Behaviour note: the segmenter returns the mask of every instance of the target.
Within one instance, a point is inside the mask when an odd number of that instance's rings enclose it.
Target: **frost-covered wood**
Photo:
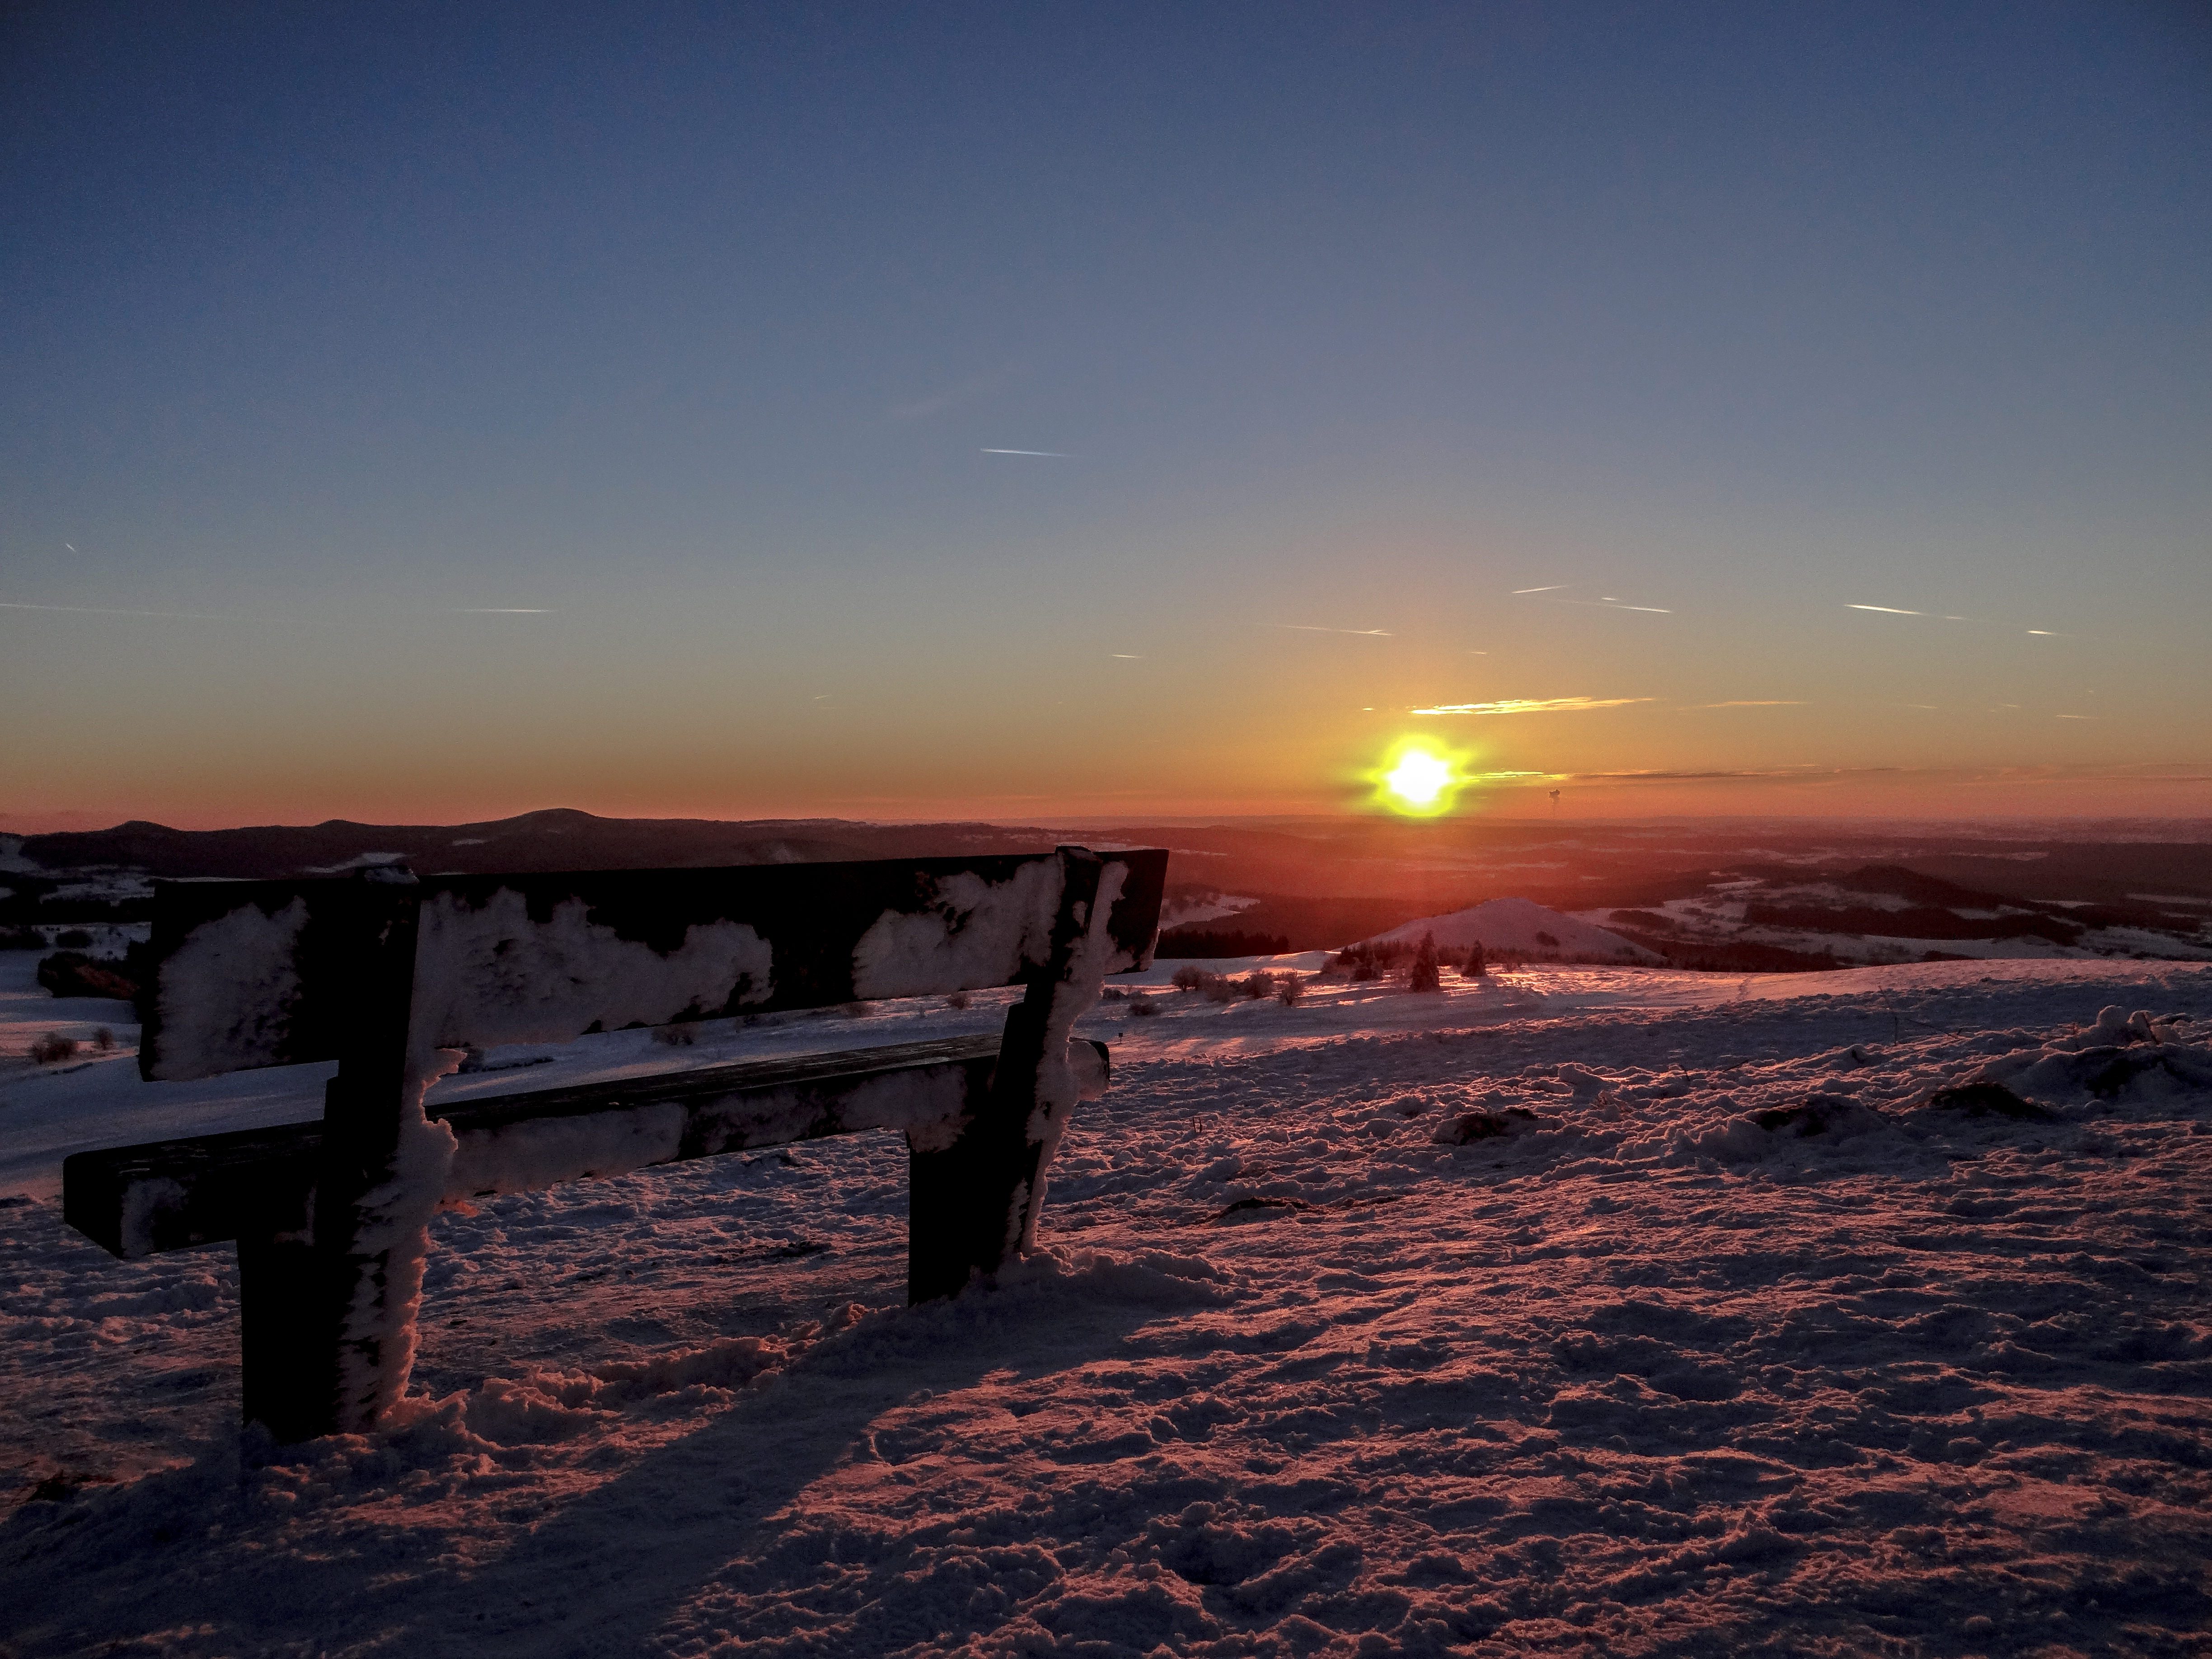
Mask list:
[[[627,1172],[638,1168],[878,1128],[899,1129],[922,1152],[950,1146],[988,1092],[1000,1041],[975,1036],[823,1055],[733,1064],[578,1087],[482,1098],[427,1110],[453,1131],[457,1145],[444,1202]],[[310,1122],[78,1152],[64,1161],[65,1220],[122,1260],[226,1243],[256,1224],[270,1231],[307,1231],[324,1127]],[[1079,1070],[1085,1099],[1103,1092],[1108,1076],[1104,1047],[1079,1038],[1070,1062]]]
[[[1024,983],[1045,967],[1064,885],[1060,855],[430,878],[415,887],[420,915],[410,1024],[417,1046],[429,1048],[568,1039],[593,1030]],[[342,877],[292,882],[157,883],[153,950],[158,964],[144,1000],[141,1070],[149,1079],[177,1080],[338,1057],[355,1013],[349,1001],[363,880]],[[1148,964],[1167,854],[1139,849],[1097,855],[1123,878],[1102,933],[1105,973]]]
[[[1033,1245],[1052,1158],[1074,1105],[1105,1087],[1104,1049],[1071,1038],[1106,975],[1149,964],[1168,854],[1062,848],[1039,857],[416,880],[393,868],[336,881],[161,884],[141,1066],[149,1079],[179,1079],[335,1057],[340,1063],[313,1134],[206,1139],[80,1155],[64,1170],[70,1219],[121,1255],[237,1237],[241,1274],[246,1411],[285,1441],[374,1426],[403,1395],[413,1358],[429,1218],[441,1206],[730,1151],[876,1127],[902,1131],[913,1152],[908,1292],[915,1300],[949,1294]],[[996,1046],[920,1045],[780,1068],[740,1067],[426,1110],[426,1092],[469,1046],[564,1039],[600,1029],[1009,984],[1027,987]]]

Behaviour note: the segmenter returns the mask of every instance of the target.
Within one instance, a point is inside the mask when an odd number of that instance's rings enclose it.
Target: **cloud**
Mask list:
[[[1109,654],[1113,659],[1131,660],[1139,660],[1146,659],[1139,653],[1116,653]]]
[[[892,406],[888,412],[890,418],[898,422],[922,418],[964,404],[995,390],[1020,377],[1022,371],[1018,364],[974,375],[920,398]]]
[[[1563,584],[1511,591],[1515,596],[1562,591],[1571,585]]]
[[[1657,614],[1674,614],[1671,610],[1659,607],[1629,605],[1614,599],[1582,600],[1565,599],[1547,599],[1542,602],[1618,611],[1637,611]]]
[[[1864,611],[1905,616],[1923,616],[1927,614],[1913,611],[1886,606],[1860,604],[1849,604],[1846,608]]]
[[[1369,637],[1394,637],[1389,631],[1377,629],[1358,629],[1316,625],[1277,623],[1268,623],[1261,625],[1296,631],[1312,631],[1349,635]]]
[[[253,620],[245,617],[224,613],[199,613],[147,611],[120,608],[36,604],[18,602],[0,602],[0,609],[34,611],[118,616],[144,618],[208,620],[231,622]]]
[[[209,613],[141,610],[126,608],[37,604],[23,602],[0,602],[0,609],[40,612],[125,617],[146,619],[204,620],[230,622],[280,622],[288,626],[329,627],[337,625],[326,620],[313,618],[273,618],[233,613]],[[551,608],[451,606],[421,614],[453,615],[556,615]]]
[[[1023,449],[984,447],[979,452],[988,455],[996,455],[1064,459],[1073,459],[1076,457],[1067,453],[1032,451]]]
[[[1416,708],[1408,711],[1417,716],[1474,714],[1507,714],[1554,712],[1576,712],[1613,708],[1656,701],[1650,697],[1606,699],[1568,697],[1540,700],[1515,699]]]
[[[1797,706],[1805,706],[1803,700],[1732,700],[1701,705],[1686,706],[1686,709],[1708,709],[1737,708],[1754,708]]]

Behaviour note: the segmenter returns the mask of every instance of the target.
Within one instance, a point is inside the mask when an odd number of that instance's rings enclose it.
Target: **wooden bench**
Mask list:
[[[1147,967],[1157,933],[1167,853],[1064,848],[1040,855],[419,879],[396,866],[323,880],[157,884],[151,981],[142,988],[141,1074],[153,1083],[336,1059],[321,1121],[82,1152],[64,1160],[64,1218],[122,1258],[236,1240],[240,1267],[244,1414],[286,1442],[371,1427],[404,1391],[413,1358],[428,1220],[437,1209],[480,1196],[872,1127],[903,1131],[910,1151],[908,1299],[948,1296],[1034,1243],[1051,1157],[1076,1101],[1103,1092],[1106,1048],[1070,1036],[1076,1018],[1098,1001],[1103,975]],[[598,1031],[1005,986],[1025,987],[1000,1037],[958,1038],[827,1055],[702,1066],[602,1084],[424,1106],[425,1091],[474,1047],[571,1039]]]

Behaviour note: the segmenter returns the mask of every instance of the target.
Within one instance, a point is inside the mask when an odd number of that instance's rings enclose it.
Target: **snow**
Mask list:
[[[158,1075],[165,1079],[197,1079],[268,1064],[281,1048],[301,985],[295,962],[296,946],[310,917],[305,898],[298,898],[272,915],[249,902],[195,929],[162,964],[163,1043]]]
[[[136,1080],[127,1060],[0,1073],[2,1465],[16,1508],[0,1530],[10,1654],[1315,1654],[1473,1652],[2040,1654],[2191,1652],[2212,1620],[2212,1413],[2207,1201],[2212,1161],[2212,970],[2192,964],[2017,960],[1750,976],[1557,966],[1414,994],[1332,981],[1302,1001],[1212,1003],[1137,975],[1158,1015],[1107,1000],[1075,1025],[1114,1043],[1113,1088],[1066,1120],[1038,1249],[992,1286],[918,1310],[903,1308],[904,1154],[895,1134],[860,1135],[486,1197],[431,1219],[414,1389],[378,1431],[281,1449],[236,1432],[236,1270],[224,1248],[118,1262],[62,1224],[47,1174],[71,1133],[252,1115],[276,1097]],[[548,1064],[443,1078],[432,1098],[996,1026],[1005,997],[703,1026],[684,1049],[637,1031],[485,1057]],[[1976,1116],[1943,1106],[1943,1090],[1998,1082],[2047,1117]],[[326,1067],[254,1074],[307,1103]],[[1459,1141],[1450,1127],[1474,1115],[1509,1126]],[[1311,969],[1318,957],[1216,967]]]
[[[750,926],[728,921],[691,926],[678,947],[665,952],[589,920],[590,906],[580,897],[556,904],[544,922],[531,917],[524,893],[501,887],[477,906],[453,892],[433,893],[422,905],[410,1034],[432,1048],[568,1040],[592,1024],[656,1024],[769,999],[772,965],[770,947]]]
[[[1627,939],[1587,921],[1520,897],[1503,897],[1449,914],[1417,919],[1376,936],[1376,942],[1417,944],[1425,934],[1433,934],[1438,949],[1462,952],[1478,942],[1489,952],[1509,950],[1534,956],[1600,956],[1628,962],[1655,963],[1661,958]]]
[[[349,1253],[353,1292],[343,1319],[339,1347],[339,1401],[336,1421],[366,1427],[382,1420],[405,1392],[419,1341],[418,1316],[424,1273],[431,1243],[428,1228],[447,1191],[458,1143],[452,1127],[425,1115],[422,1101],[433,1082],[456,1071],[463,1057],[459,1050],[442,1049],[411,1058],[387,1178],[356,1200]],[[318,1190],[319,1201],[331,1201],[327,1190]]]
[[[1061,891],[1061,870],[1057,860],[1025,862],[1007,882],[990,883],[971,871],[938,879],[933,904],[915,913],[885,911],[857,943],[854,955],[854,985],[857,996],[866,999],[901,997],[956,985],[1001,984],[1016,975],[1022,963],[1044,960]]]

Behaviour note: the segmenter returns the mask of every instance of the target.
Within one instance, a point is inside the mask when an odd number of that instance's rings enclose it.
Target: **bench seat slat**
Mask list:
[[[988,1093],[1000,1040],[981,1035],[824,1054],[757,1060],[489,1097],[432,1103],[427,1112],[453,1127],[459,1143],[447,1200],[878,1127],[906,1129],[927,1150],[932,1124],[956,1129],[962,1113]],[[65,1221],[123,1259],[229,1241],[248,1228],[283,1235],[307,1228],[323,1129],[317,1121],[77,1152],[64,1161]],[[1103,1086],[1105,1046],[1080,1043],[1098,1056],[1097,1085]]]

